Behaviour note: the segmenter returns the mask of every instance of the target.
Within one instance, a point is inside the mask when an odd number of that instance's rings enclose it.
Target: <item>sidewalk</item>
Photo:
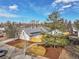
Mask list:
[[[3,40],[5,41],[0,41],[0,46],[12,41],[16,40],[16,38],[10,38],[12,39]]]
[[[20,55],[18,55],[12,58],[13,59],[48,59],[48,58],[40,56],[36,57],[33,57],[29,55],[24,56],[26,55],[22,54]]]

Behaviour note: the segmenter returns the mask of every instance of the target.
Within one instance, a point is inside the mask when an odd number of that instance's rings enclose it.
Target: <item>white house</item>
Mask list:
[[[0,31],[5,31],[5,28],[1,27],[0,26]]]
[[[35,36],[35,37],[39,35],[41,35],[41,33],[46,31],[47,30],[44,31],[44,28],[39,27],[35,28],[30,28],[32,27],[28,28],[22,30],[20,35],[20,39],[29,40],[30,40],[30,38]]]
[[[59,35],[63,34],[63,32],[57,29],[53,30],[51,32],[52,35]]]
[[[72,30],[73,30],[73,34],[79,37],[79,30],[75,27],[73,25]]]
[[[79,31],[76,27],[72,26],[72,30],[73,30],[72,34],[79,37]]]
[[[29,41],[30,39],[30,37],[23,29],[20,35],[20,39],[26,40]]]
[[[5,28],[1,27],[0,27],[0,37],[5,36],[5,32],[4,34]]]

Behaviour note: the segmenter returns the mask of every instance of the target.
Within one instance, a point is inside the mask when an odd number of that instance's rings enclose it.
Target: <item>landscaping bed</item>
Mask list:
[[[62,48],[61,47],[55,48],[49,47],[51,48],[46,48],[46,52],[45,56],[49,58],[50,59],[59,59],[59,57],[62,51]]]

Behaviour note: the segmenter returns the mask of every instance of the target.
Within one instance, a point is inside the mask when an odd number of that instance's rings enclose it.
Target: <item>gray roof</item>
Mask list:
[[[44,32],[44,29],[40,27],[36,27],[38,28],[27,28],[26,27],[25,32],[29,35],[36,33],[36,35],[38,35],[43,32]]]

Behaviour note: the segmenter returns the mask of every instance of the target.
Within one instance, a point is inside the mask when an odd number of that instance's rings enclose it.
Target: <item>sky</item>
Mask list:
[[[65,19],[73,21],[77,19],[79,19],[79,0],[0,0],[0,22],[12,21],[13,22],[29,22],[33,20],[37,20],[43,22],[41,21],[45,21],[48,17],[48,15],[55,11],[59,11],[61,17]]]

